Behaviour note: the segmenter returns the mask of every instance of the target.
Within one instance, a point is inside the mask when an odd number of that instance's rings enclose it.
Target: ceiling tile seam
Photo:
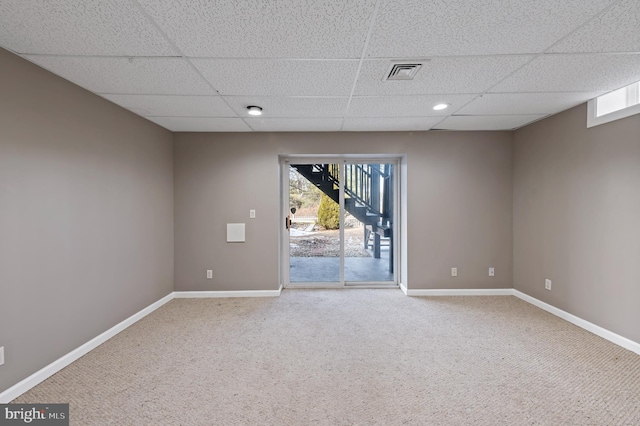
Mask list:
[[[429,130],[437,129],[435,128],[448,118],[448,116],[443,116],[442,119],[429,128]]]
[[[597,52],[549,52],[545,51],[540,54],[546,56],[617,56],[636,55],[640,54],[640,51],[619,51]]]
[[[581,24],[577,26],[572,30],[570,31],[564,36],[557,40],[540,53],[544,54],[557,45],[575,33],[579,30],[603,15],[610,10],[622,2],[622,0],[618,0],[613,2],[608,6],[602,9],[600,12],[596,13],[590,18],[586,20]],[[553,52],[558,53],[562,54],[562,52]]]
[[[486,94],[490,93],[492,88],[496,87],[509,78],[530,64],[534,61],[539,57],[542,55],[540,54],[531,57],[531,59],[527,61],[522,65],[501,79],[494,84],[483,91],[479,96],[480,97],[484,96]]]
[[[362,99],[388,98],[406,97],[411,98],[435,97],[436,96],[475,96],[481,93],[440,93],[433,93],[423,93],[399,94],[395,94],[363,95],[354,95],[353,98]]]
[[[155,93],[151,94],[143,93],[117,92],[93,92],[96,94],[102,96],[135,96],[139,97],[143,96],[168,97],[183,97],[216,98],[223,97],[219,93],[213,94],[191,94],[161,93]]]
[[[358,58],[323,58],[311,57],[307,58],[293,57],[225,57],[210,57],[188,56],[184,56],[197,61],[203,60],[208,61],[213,61],[217,60],[222,61],[263,61],[267,62],[272,61],[280,61],[303,62],[355,62],[359,60]]]
[[[54,71],[47,66],[45,65],[39,64],[31,60],[31,58],[25,56],[19,55],[22,59],[26,60],[38,67],[47,71],[55,76],[64,80],[93,94],[97,94],[86,87],[65,77],[60,75],[55,71]]]
[[[411,119],[420,118],[446,118],[452,114],[447,114],[445,115],[403,115],[399,116],[381,115],[376,115],[356,116],[348,115],[343,118],[347,120],[355,118],[360,119],[366,118],[379,119],[398,119],[413,118]]]
[[[123,59],[159,59],[157,60],[166,59],[182,59],[185,57],[178,55],[167,55],[163,56],[145,55],[91,55],[69,54],[53,54],[31,53],[19,53],[19,55],[25,55],[36,57],[45,57],[68,58],[77,58],[98,59],[102,58]]]
[[[325,120],[332,119],[330,120],[342,119],[342,116],[334,117],[328,116],[324,117],[312,116],[308,117],[292,116],[279,116],[275,117],[265,117],[247,118],[246,121],[257,121],[280,120],[284,119],[291,120],[309,120],[313,119],[318,120]],[[240,118],[235,116],[218,116],[220,115],[212,116],[190,115],[144,115],[145,118],[200,118],[205,119],[220,118],[229,119],[240,120]],[[390,118],[405,118],[403,117],[387,117]],[[385,117],[374,117],[377,118],[387,118]]]
[[[412,97],[419,98],[423,97],[446,96],[473,96],[481,94],[479,93],[436,93],[414,94],[403,94],[391,95],[387,94],[371,95],[354,95],[353,98],[362,99],[389,98],[406,97]],[[259,98],[288,99],[348,99],[348,96],[336,96],[328,95],[330,96],[310,95],[260,95]],[[236,98],[245,98],[249,95],[230,95],[220,94],[221,97]],[[217,95],[173,95],[176,96],[219,96]],[[506,93],[521,93],[519,92],[503,92]],[[565,92],[568,93],[575,93],[573,92]]]
[[[218,94],[220,98],[225,104],[229,108],[236,113],[237,117],[243,121],[248,127],[255,131],[247,122],[245,117],[238,113],[236,111],[231,105],[217,89],[208,81],[196,66],[192,63],[190,59],[184,58],[189,65],[202,79],[204,81]]]
[[[530,125],[536,122],[540,121],[549,117],[557,114],[558,113],[555,113],[551,114],[547,114],[534,120],[519,126],[512,128],[511,131],[515,131],[516,130]]]
[[[219,119],[217,118],[230,119],[239,120],[241,119],[235,116],[212,115],[214,116],[191,115],[143,115],[143,117],[148,118],[193,118],[212,119],[212,118]]]
[[[507,58],[536,55],[542,53],[542,51],[538,51],[534,52],[523,52],[513,53],[477,54],[455,55],[439,55],[417,56],[387,57],[371,57],[365,58],[364,62],[389,61],[428,61],[434,59],[462,59],[493,58]]]
[[[0,44],[0,48],[1,48],[8,51],[8,52],[12,53],[16,55],[21,55],[21,53],[12,49],[8,47],[3,44]]]
[[[477,99],[482,97],[484,95],[480,94],[476,94],[474,95],[470,95],[474,97],[473,98],[467,102],[462,105],[461,105],[450,113],[451,114],[447,114],[447,116],[451,116],[453,115],[464,108],[468,105],[473,102]],[[448,95],[451,96],[455,94],[453,94]],[[446,99],[445,102],[447,102]]]
[[[603,90],[583,91],[552,91],[546,90],[544,91],[529,91],[507,92],[495,92],[485,93],[482,95],[510,95],[531,94],[578,94],[603,93],[607,92]]]
[[[263,98],[284,99],[348,99],[348,96],[335,96],[305,95],[260,95],[255,97]],[[250,95],[230,95],[220,94],[219,96],[231,98],[243,98],[250,97]]]
[[[176,44],[166,33],[160,26],[140,4],[137,0],[131,0],[132,2],[141,12],[150,23],[181,56],[192,69],[192,70],[198,74],[203,81],[217,93],[221,93],[204,77],[200,71],[192,62],[188,57],[186,57]],[[225,99],[221,97],[221,99],[227,106],[232,111],[249,127],[253,130],[241,115],[237,113]]]
[[[344,117],[342,116],[338,117],[324,116],[319,117],[317,116],[304,117],[296,116],[283,116],[263,118],[247,118],[252,121],[259,120],[284,119],[296,120],[297,119],[307,120],[310,119],[316,119],[320,120],[329,119],[342,119],[346,120],[355,119],[402,119],[409,118],[413,119],[430,118],[435,118],[448,117],[446,116],[429,116],[425,115],[399,116],[393,116],[382,115],[378,116],[348,116]]]
[[[382,0],[377,0],[372,13],[367,34],[362,50],[356,71],[354,80],[346,107],[344,111],[344,116],[340,128],[341,132],[344,128],[345,117],[348,113],[353,95],[354,95],[355,91],[359,78],[362,67],[373,31],[377,18],[378,13],[380,6]]]
[[[457,112],[461,110],[473,102],[477,99],[483,97],[483,94],[475,94],[473,98],[459,107],[449,115],[450,116],[454,115]]]
[[[554,114],[551,112],[533,112],[529,113],[512,114],[508,113],[500,114],[492,113],[470,114],[451,114],[450,117],[481,117],[479,116],[486,117],[517,117],[522,116],[539,115]]]
[[[240,61],[260,61],[271,62],[275,61],[312,62],[353,62],[360,61],[356,58],[343,59],[337,58],[261,58],[239,57],[211,57],[205,58],[182,55],[166,55],[162,56],[148,55],[93,55],[36,53],[20,52],[15,51],[1,45],[0,47],[10,52],[20,56],[48,57],[67,58],[119,58],[126,59],[130,58],[139,59],[177,59],[223,61],[227,60]],[[555,56],[598,56],[603,55],[607,56],[624,55],[639,55],[640,51],[618,51],[596,52],[547,52],[546,50],[539,52],[524,52],[509,54],[458,55],[450,55],[446,56],[438,55],[422,57],[385,57],[365,58],[363,62],[396,61],[427,61],[433,59],[461,59],[494,58],[528,56],[536,55]],[[552,44],[549,49],[553,47]]]

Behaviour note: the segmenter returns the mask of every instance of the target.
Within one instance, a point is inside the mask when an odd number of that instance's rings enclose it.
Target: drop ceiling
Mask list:
[[[98,95],[172,131],[244,132],[259,131],[401,131],[444,130],[507,130],[517,128],[585,102],[598,95],[640,80],[640,0],[439,0],[214,0],[0,0],[0,46]],[[393,63],[423,64],[412,80],[385,80]],[[264,115],[255,118],[247,115],[247,105],[261,105]],[[434,111],[432,107],[440,103],[450,104],[446,110]]]

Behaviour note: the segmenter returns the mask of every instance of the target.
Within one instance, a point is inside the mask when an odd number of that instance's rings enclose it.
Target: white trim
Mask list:
[[[119,323],[111,328],[48,365],[6,390],[0,393],[0,403],[8,403],[64,368],[133,324],[146,316],[174,298],[174,293],[171,293],[166,296]]]
[[[38,371],[15,385],[0,393],[0,404],[8,403],[45,380],[141,319],[175,298],[211,298],[234,297],[278,297],[283,289],[282,284],[277,290],[237,291],[191,291],[173,292],[128,318]],[[514,289],[422,289],[410,290],[400,282],[400,289],[408,296],[514,296],[611,342],[640,355],[640,344],[580,318]]]
[[[242,297],[278,297],[282,290],[282,286],[277,290],[253,291],[193,291],[173,292],[126,319],[94,338],[75,349],[4,391],[0,393],[0,404],[8,403],[45,380],[130,326],[175,298]]]
[[[394,249],[393,253],[394,265],[394,277],[393,281],[386,282],[397,288],[400,281],[406,276],[406,224],[406,198],[400,192],[406,193],[406,154],[300,154],[296,155],[279,155],[280,186],[279,191],[281,205],[279,227],[284,223],[289,213],[289,176],[290,164],[313,164],[317,163],[330,164],[392,164],[394,170],[393,187],[393,217],[399,217],[403,220],[393,222]],[[359,282],[344,281],[344,230],[340,227],[340,239],[341,251],[339,272],[340,276],[338,282],[290,282],[289,232],[283,227],[279,235],[279,273],[280,279],[284,284],[284,288],[343,288],[359,286]],[[344,223],[344,183],[339,188],[340,221]],[[345,182],[344,174],[346,168],[340,167],[340,182]],[[362,283],[366,286],[372,283]]]
[[[226,298],[249,297],[276,297],[280,295],[282,287],[277,290],[259,290],[237,291],[177,291],[173,293],[175,298]]]
[[[513,295],[513,289],[504,289],[408,289],[405,293],[409,296],[509,296]]]
[[[556,316],[617,345],[636,353],[640,355],[640,343],[634,341],[585,320],[526,294],[514,289],[471,289],[467,290],[451,289],[423,289],[407,290],[401,283],[401,289],[409,296],[514,296]]]
[[[607,340],[617,345],[636,353],[640,355],[640,344],[580,318],[576,316],[551,305],[541,301],[517,290],[513,289],[513,295],[518,298],[531,304],[573,324]]]

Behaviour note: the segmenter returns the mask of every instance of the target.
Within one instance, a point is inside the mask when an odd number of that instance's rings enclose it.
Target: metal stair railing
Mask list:
[[[347,202],[345,207],[352,215],[357,213],[351,210],[357,207],[365,207],[368,214],[384,219],[389,219],[391,215],[391,173],[390,166],[379,164],[345,164],[345,195],[347,199],[353,199],[353,202]],[[340,164],[312,164],[310,165],[291,165],[325,193],[337,202],[337,189],[340,184]],[[379,185],[382,177],[382,193]]]

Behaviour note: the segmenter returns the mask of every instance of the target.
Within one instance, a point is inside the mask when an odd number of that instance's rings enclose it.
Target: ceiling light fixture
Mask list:
[[[449,107],[449,105],[447,104],[442,103],[434,106],[433,109],[434,110],[438,111],[439,110],[443,110]]]
[[[262,108],[258,106],[247,106],[248,114],[255,116],[263,115],[262,114]]]

